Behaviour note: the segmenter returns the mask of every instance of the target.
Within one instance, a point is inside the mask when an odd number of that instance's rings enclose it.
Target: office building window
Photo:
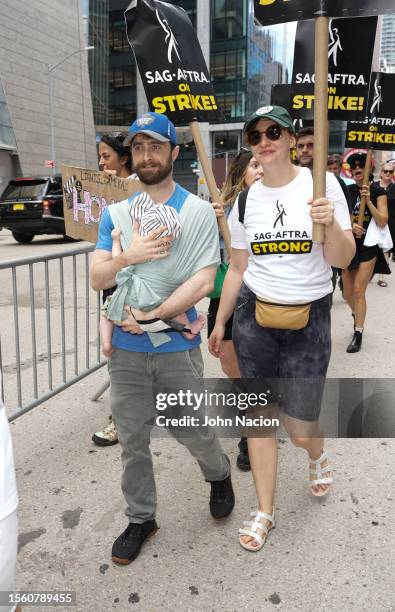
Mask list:
[[[212,78],[217,80],[224,79],[244,79],[246,76],[246,52],[244,48],[239,50],[231,50],[226,52],[214,53],[211,58],[211,74]]]
[[[212,35],[212,40],[219,41],[245,37],[247,34],[247,4],[248,0],[212,0],[211,9]]]
[[[123,52],[130,52],[130,47],[126,35],[125,25],[124,21],[110,21],[109,34],[109,44],[110,52],[116,53]]]
[[[240,131],[222,131],[220,132],[215,132],[212,134],[213,144],[212,148],[213,150],[214,156],[219,156],[223,153],[231,153],[236,154],[240,147]]]
[[[116,106],[111,106],[109,112],[109,125],[129,126],[136,117],[136,104],[128,104],[130,105]]]
[[[226,119],[228,120],[232,119],[233,120],[244,121],[246,113],[246,96],[244,91],[218,92],[217,90],[217,98],[221,109]]]
[[[136,84],[136,73],[135,68],[132,64],[128,67],[123,66],[119,68],[110,68],[109,73],[109,82],[110,86],[114,89],[119,89],[119,88],[135,86]]]

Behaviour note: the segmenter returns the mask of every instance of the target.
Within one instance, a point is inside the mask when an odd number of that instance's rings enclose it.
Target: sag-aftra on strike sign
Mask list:
[[[133,0],[125,12],[128,39],[134,53],[144,87],[150,110],[168,115],[174,123],[184,125],[195,119],[199,121],[217,121],[223,118],[196,33],[185,10],[177,6],[158,0]]]
[[[336,17],[367,16],[373,16],[382,15],[395,12],[395,0],[254,0],[254,9],[255,19],[262,25],[267,25],[284,22],[304,20],[322,16]]]

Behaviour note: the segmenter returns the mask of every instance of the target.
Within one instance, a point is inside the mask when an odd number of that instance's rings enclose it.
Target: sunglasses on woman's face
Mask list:
[[[381,171],[385,174],[392,174],[395,172],[392,170],[383,170]]]
[[[255,146],[259,144],[263,134],[270,141],[276,141],[280,139],[283,130],[278,124],[270,125],[265,131],[254,130],[247,133],[247,141],[251,146]]]

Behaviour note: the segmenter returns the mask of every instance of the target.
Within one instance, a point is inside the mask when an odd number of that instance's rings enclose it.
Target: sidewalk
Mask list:
[[[20,542],[18,588],[22,590],[75,590],[78,598],[75,610],[92,612],[112,610],[228,612],[277,610],[310,612],[365,611],[389,612],[395,608],[393,588],[394,546],[394,525],[393,521],[395,445],[393,440],[330,440],[327,447],[335,454],[336,482],[330,495],[322,500],[312,498],[307,487],[308,467],[305,455],[287,440],[281,442],[279,474],[276,508],[278,527],[270,535],[266,546],[256,554],[246,552],[238,544],[237,529],[256,504],[251,475],[239,472],[235,466],[237,440],[222,440],[231,459],[236,500],[235,511],[225,523],[215,523],[210,517],[208,507],[209,486],[186,451],[170,438],[152,440],[158,492],[158,534],[146,543],[140,556],[133,564],[123,567],[114,566],[110,559],[112,542],[126,526],[120,483],[120,445],[105,449],[96,448],[90,440],[92,433],[103,426],[109,413],[109,392],[96,404],[89,399],[105,379],[106,373],[103,369],[12,423],[20,497]],[[392,350],[394,334],[395,278],[390,277],[388,289],[380,289],[373,282],[369,288],[368,328],[363,349],[357,356],[346,355],[345,349],[352,332],[351,318],[337,291],[333,312],[334,344],[330,376],[391,376],[395,370],[395,357]],[[218,365],[203,348],[207,376],[220,376]]]

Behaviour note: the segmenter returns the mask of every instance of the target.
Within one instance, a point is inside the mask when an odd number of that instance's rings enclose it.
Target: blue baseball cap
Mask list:
[[[144,134],[160,142],[170,142],[176,146],[177,142],[176,130],[174,124],[170,121],[166,115],[153,112],[147,112],[133,122],[128,131],[128,135],[122,144],[127,145],[131,143],[134,137],[138,134]]]

